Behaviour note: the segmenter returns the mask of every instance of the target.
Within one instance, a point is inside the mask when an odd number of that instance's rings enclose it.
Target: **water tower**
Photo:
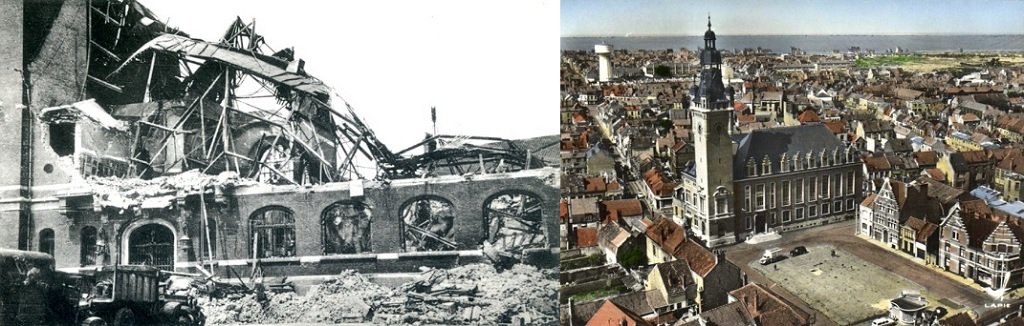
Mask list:
[[[599,76],[598,80],[601,82],[607,82],[611,79],[612,73],[611,56],[613,49],[612,45],[603,44],[595,45],[595,51],[598,56],[599,60]]]

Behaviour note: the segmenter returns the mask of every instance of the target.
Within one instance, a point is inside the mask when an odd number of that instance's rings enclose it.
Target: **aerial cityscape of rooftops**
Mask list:
[[[560,322],[564,325],[980,325],[1024,324],[1024,255],[1024,188],[1024,52],[1008,50],[988,51],[969,47],[943,53],[923,53],[911,47],[865,48],[853,43],[837,51],[811,53],[784,43],[758,48],[720,49],[730,36],[715,34],[720,25],[715,12],[699,19],[674,19],[637,8],[637,20],[652,21],[659,28],[704,29],[700,44],[694,48],[681,45],[651,49],[619,49],[617,42],[632,42],[629,37],[595,39],[586,50],[567,47],[566,32],[594,19],[610,20],[609,25],[632,26],[630,19],[615,20],[614,14],[582,10],[581,1],[562,5],[563,41],[561,75],[561,273]],[[786,19],[752,9],[747,13],[726,13],[726,21],[747,23],[736,16],[757,15],[763,20]],[[1002,2],[954,4],[965,7],[1002,6]],[[957,28],[992,25],[963,21]],[[996,46],[1022,50],[1022,43]],[[773,2],[763,7],[787,7]]]
[[[385,145],[351,105],[310,71],[294,50],[262,35],[255,22],[225,14],[223,35],[215,40],[202,40],[168,24],[138,0],[93,0],[89,1],[0,1],[0,126],[6,135],[0,143],[0,244],[0,325],[269,324],[294,323],[461,324],[555,324],[557,319],[557,204],[559,195],[555,136],[516,140],[480,135],[446,135],[433,128],[422,141],[402,148]],[[415,108],[436,123],[438,108]]]

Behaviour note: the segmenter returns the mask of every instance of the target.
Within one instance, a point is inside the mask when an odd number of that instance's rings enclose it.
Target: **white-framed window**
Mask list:
[[[771,184],[770,182],[769,195],[769,207],[772,208],[776,208],[776,183],[772,182]]]
[[[955,229],[953,232],[952,230],[952,239],[955,240],[959,240],[958,233]]]
[[[802,220],[804,217],[804,209],[803,207],[799,207],[795,209],[796,220]]]
[[[829,204],[827,203],[825,203],[821,205],[821,211],[823,216],[829,214]]]
[[[846,190],[845,193],[850,195],[854,194],[855,190],[854,187],[856,182],[855,173],[856,172],[848,172],[847,175],[847,180],[848,180],[845,185]]]
[[[789,210],[783,210],[782,213],[782,222],[787,222],[791,221],[791,211]]]
[[[749,212],[751,209],[752,194],[751,187],[750,185],[746,185],[744,188],[745,194],[744,198],[745,202],[745,210]]]
[[[804,189],[805,191],[804,179],[798,179],[793,183],[794,197],[794,203],[799,204],[804,202]]]
[[[846,200],[846,210],[849,211],[853,211],[855,207],[856,207],[854,203],[854,199],[850,198]]]
[[[766,157],[765,157],[762,163],[762,175],[768,175],[772,173],[771,168],[770,160]]]
[[[818,195],[817,194],[817,190],[818,184],[817,177],[810,177],[807,186],[808,197],[807,200],[809,202],[817,200]]]
[[[841,186],[840,185],[840,179],[842,178],[842,174],[840,173],[836,173],[833,177],[832,183],[831,188],[832,186],[832,191],[831,193],[838,197],[843,195]]]
[[[753,159],[749,159],[747,165],[747,175],[750,176],[755,176],[757,175],[756,170],[756,164],[755,164]]]
[[[791,191],[790,187],[791,187],[790,181],[786,180],[785,180],[781,182],[781,187],[782,207],[784,207],[789,206],[791,202],[791,198],[790,197]]]
[[[836,212],[842,212],[842,202],[841,200],[837,200],[833,202],[833,211]]]
[[[821,184],[820,191],[823,198],[827,198],[830,197],[830,176],[826,174],[821,176]]]
[[[815,205],[810,205],[808,208],[808,216],[813,218],[817,216],[817,206]]]
[[[775,211],[771,211],[773,212],[769,212],[769,222],[771,226],[773,226],[777,224],[777,219],[776,221],[777,216]]]
[[[765,209],[765,184],[757,184],[755,190],[755,201],[756,209],[761,210]]]

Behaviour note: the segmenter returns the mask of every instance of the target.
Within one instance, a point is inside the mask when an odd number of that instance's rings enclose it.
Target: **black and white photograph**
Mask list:
[[[0,0],[0,259],[0,325],[331,325],[335,324],[442,325],[557,325],[560,181],[555,103],[557,99],[557,1],[502,2],[438,1],[335,2],[331,1]]]

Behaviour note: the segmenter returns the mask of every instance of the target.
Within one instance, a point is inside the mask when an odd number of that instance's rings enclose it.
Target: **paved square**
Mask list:
[[[765,266],[756,261],[751,262],[750,266],[803,300],[814,309],[824,314],[830,319],[841,325],[849,325],[887,312],[890,300],[898,296],[903,289],[914,289],[920,291],[928,300],[930,308],[938,305],[939,297],[925,291],[924,287],[912,281],[887,271],[856,256],[831,246],[816,246],[808,248],[809,253],[798,257],[793,257]],[[838,257],[832,257],[831,253],[834,248]]]

